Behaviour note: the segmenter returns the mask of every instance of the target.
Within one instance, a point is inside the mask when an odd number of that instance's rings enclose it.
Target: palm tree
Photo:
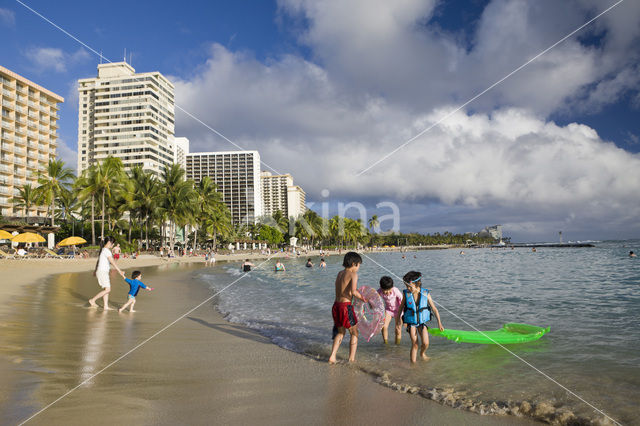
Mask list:
[[[19,190],[19,194],[11,200],[14,205],[19,208],[24,208],[25,212],[25,216],[27,224],[29,223],[29,211],[37,202],[37,193],[36,188],[33,188],[31,184],[26,184],[21,188]]]
[[[58,217],[66,222],[71,220],[72,226],[72,234],[76,233],[75,232],[75,219],[72,213],[77,209],[79,204],[78,200],[73,192],[69,190],[64,190],[61,195],[57,201],[58,205],[60,209],[60,213]]]
[[[369,219],[368,224],[369,228],[370,228],[372,233],[374,233],[375,229],[379,227],[380,223],[377,215],[374,215]]]
[[[162,198],[161,206],[166,215],[170,225],[169,239],[170,245],[170,250],[173,250],[175,243],[175,232],[177,224],[186,224],[190,215],[192,215],[195,203],[195,192],[193,189],[193,182],[184,180],[185,171],[177,164],[166,165],[162,173],[162,185],[166,192]]]
[[[90,199],[91,223],[92,245],[96,246],[95,231],[95,200],[100,191],[98,183],[100,179],[99,178],[102,172],[101,168],[99,164],[95,164],[86,169],[80,177],[76,181],[74,185],[74,191],[77,195],[79,200],[82,202],[88,202]]]
[[[38,182],[39,186],[36,190],[40,199],[48,205],[49,214],[51,215],[51,226],[55,226],[55,203],[62,192],[68,189],[74,177],[72,170],[66,167],[64,161],[52,159],[49,161],[46,174],[39,173]]]
[[[194,251],[197,246],[197,233],[201,223],[205,221],[208,216],[216,209],[217,205],[222,199],[221,193],[217,192],[217,187],[213,181],[209,176],[205,176],[199,183],[196,189],[195,196],[196,200],[195,209],[193,217],[194,227]]]
[[[144,237],[146,250],[149,250],[149,223],[154,219],[153,216],[161,201],[160,190],[157,179],[151,172],[144,171],[141,166],[136,166],[131,171],[131,176],[134,186],[134,200],[132,208],[137,211],[141,226],[140,231],[140,241],[143,241],[143,228],[142,224],[144,223]]]
[[[107,212],[107,207],[108,197],[110,198],[114,192],[118,189],[123,179],[123,165],[121,159],[109,156],[105,159],[103,163],[96,168],[95,180],[100,192],[101,198],[101,239],[104,239],[104,223]]]
[[[214,250],[217,246],[217,239],[218,235],[226,236],[230,235],[233,230],[233,226],[231,220],[231,215],[225,203],[219,201],[209,214],[207,221],[205,223],[207,233],[213,235],[213,242]]]

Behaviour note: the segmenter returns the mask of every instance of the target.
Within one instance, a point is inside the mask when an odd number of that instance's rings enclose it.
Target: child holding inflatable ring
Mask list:
[[[401,308],[396,315],[396,321],[402,320],[407,326],[407,330],[411,339],[410,359],[412,363],[416,363],[418,348],[418,334],[422,342],[420,353],[421,358],[426,361],[430,359],[425,355],[429,344],[428,329],[426,324],[431,318],[431,311],[437,320],[439,329],[444,331],[438,311],[432,299],[428,289],[422,287],[422,273],[415,271],[411,271],[404,275],[403,280],[407,289],[403,291],[403,296],[401,304]]]

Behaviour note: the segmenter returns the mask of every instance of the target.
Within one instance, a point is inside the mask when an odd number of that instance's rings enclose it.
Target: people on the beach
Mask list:
[[[119,260],[121,251],[120,245],[118,242],[113,248],[113,257],[115,261]]]
[[[144,288],[150,291],[154,289],[146,285],[141,281],[142,275],[140,271],[137,270],[132,272],[131,279],[124,277],[124,280],[129,284],[130,288],[128,295],[128,299],[126,303],[117,311],[122,312],[129,306],[129,312],[134,312],[134,306],[136,302],[136,297],[140,288]]]
[[[242,265],[242,267],[241,267],[243,272],[247,272],[251,271],[251,267],[252,267],[256,266],[248,260],[250,259],[245,259],[245,260]]]
[[[629,253],[629,257],[636,257],[636,253],[635,255],[634,251],[630,251]]]
[[[321,260],[319,266],[320,268],[324,268],[326,267],[326,263],[324,258],[321,258]]]
[[[431,312],[436,317],[439,329],[444,331],[438,311],[432,299],[428,289],[422,287],[422,273],[415,271],[411,271],[403,276],[403,281],[407,289],[403,291],[403,298],[401,304],[402,309],[398,310],[396,317],[399,319],[402,312],[402,320],[407,326],[407,330],[410,334],[411,342],[410,359],[412,363],[416,363],[419,344],[418,343],[418,335],[422,342],[420,349],[420,355],[423,360],[428,360],[426,353],[429,343],[427,322],[431,319]]]
[[[333,342],[331,354],[329,358],[329,363],[335,363],[338,349],[348,329],[350,335],[349,363],[355,361],[358,340],[357,319],[355,315],[351,301],[354,297],[359,299],[366,303],[366,301],[357,289],[358,275],[357,273],[363,260],[357,252],[349,252],[344,255],[343,264],[344,270],[340,271],[337,275],[335,282],[335,300],[332,309],[332,314],[334,322],[333,333]]]
[[[401,339],[401,335],[402,319],[397,314],[401,307],[403,296],[402,292],[394,286],[392,278],[388,276],[384,276],[380,279],[378,292],[384,301],[385,307],[385,317],[383,326],[381,331],[384,343],[388,344],[388,330],[391,319],[395,318],[395,344],[399,344]]]
[[[286,269],[283,263],[280,262],[280,260],[277,260],[275,266],[275,271],[286,271]]]
[[[304,265],[308,268],[312,268],[314,266],[311,260],[311,258],[308,258],[306,262],[306,265]]]
[[[123,278],[125,277],[124,273],[117,265],[110,250],[115,242],[115,238],[111,236],[107,236],[101,243],[101,247],[94,271],[94,273],[102,290],[89,300],[90,307],[97,307],[96,300],[102,297],[103,299],[103,310],[111,310],[108,305],[109,294],[111,289],[109,273],[111,264]]]

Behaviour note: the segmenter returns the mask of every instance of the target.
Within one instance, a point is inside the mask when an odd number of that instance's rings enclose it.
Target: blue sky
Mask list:
[[[141,72],[158,70],[175,82],[177,103],[243,147],[260,150],[263,161],[278,171],[291,172],[312,201],[322,201],[321,190],[331,189],[331,201],[359,201],[374,215],[377,202],[392,201],[401,207],[401,230],[466,232],[499,222],[515,240],[553,239],[560,227],[568,239],[639,237],[640,127],[639,6],[628,0],[578,34],[363,175],[356,174],[613,3],[587,0],[526,2],[521,0],[465,1],[402,0],[397,2],[281,0],[271,1],[185,2],[178,7],[168,2],[112,2],[100,9],[87,7],[84,2],[24,2],[111,60],[121,60],[125,47],[134,67]],[[63,96],[66,100],[61,111],[59,156],[75,168],[77,121],[75,80],[95,75],[99,57],[15,1],[1,0],[0,5],[0,64]],[[184,114],[176,113],[176,135],[190,137],[193,151],[228,150],[233,147]]]

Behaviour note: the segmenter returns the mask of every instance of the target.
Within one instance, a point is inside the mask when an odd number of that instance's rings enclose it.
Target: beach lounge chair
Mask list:
[[[44,249],[45,254],[44,257],[47,258],[67,259],[71,258],[71,256],[67,255],[60,255],[49,249]]]
[[[7,259],[16,259],[15,255],[9,254],[2,250],[0,250],[0,258]]]

